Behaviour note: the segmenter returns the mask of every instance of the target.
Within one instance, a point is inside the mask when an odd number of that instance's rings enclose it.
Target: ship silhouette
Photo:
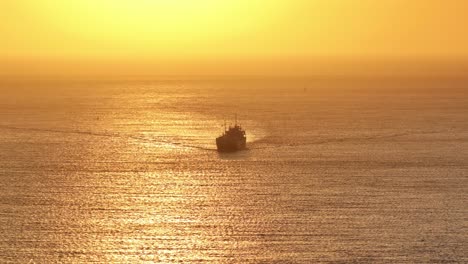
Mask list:
[[[218,152],[233,152],[241,150],[246,149],[246,134],[245,130],[243,130],[241,126],[237,124],[237,116],[236,121],[234,126],[230,126],[226,129],[226,124],[222,135],[216,138],[216,143]]]

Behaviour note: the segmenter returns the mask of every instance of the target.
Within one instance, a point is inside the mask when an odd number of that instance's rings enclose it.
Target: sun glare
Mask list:
[[[140,72],[146,70],[159,73],[184,71],[188,73],[201,72],[211,73],[224,72],[255,72],[262,75],[265,71],[273,74],[301,70],[306,72],[316,65],[316,58],[362,61],[366,59],[409,58],[468,58],[467,44],[468,40],[465,23],[468,4],[464,2],[449,2],[441,9],[438,0],[409,2],[404,0],[382,1],[306,0],[84,0],[77,1],[70,0],[18,0],[0,2],[0,16],[3,22],[0,26],[0,59],[7,59],[12,62],[0,71],[24,72],[24,60],[28,60],[32,68],[42,71],[48,65],[51,72],[61,71],[62,66],[69,65],[71,71],[82,71],[94,65],[98,71],[104,69],[114,73],[116,69],[109,66],[120,64],[124,73],[133,70]]]
[[[256,31],[255,28],[266,28],[272,14],[269,10],[259,7],[260,2],[252,1],[224,1],[202,0],[197,1],[141,0],[137,1],[121,0],[106,0],[96,1],[85,0],[81,1],[46,2],[49,12],[43,12],[48,15],[46,19],[60,31],[76,39],[76,45],[88,43],[99,51],[111,49],[122,50],[132,50],[148,54],[157,50],[159,55],[165,51],[169,53],[177,52],[182,54],[188,45],[191,50],[202,54],[205,52],[227,44],[234,40]]]

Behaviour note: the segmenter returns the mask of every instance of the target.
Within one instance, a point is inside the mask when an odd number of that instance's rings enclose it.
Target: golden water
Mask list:
[[[0,263],[170,263],[177,262],[240,263],[390,262],[395,263],[466,262],[468,241],[468,92],[459,79],[427,82],[423,80],[226,80],[209,81],[196,80],[44,82],[2,83],[0,103]],[[231,154],[217,154],[213,139],[221,133],[224,120],[232,120],[236,112],[248,135],[248,151]]]

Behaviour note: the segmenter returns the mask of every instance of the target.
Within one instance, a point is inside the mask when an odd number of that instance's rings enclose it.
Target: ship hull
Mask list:
[[[246,149],[246,139],[233,139],[226,137],[220,137],[216,139],[216,143],[218,152],[235,152],[241,150]]]

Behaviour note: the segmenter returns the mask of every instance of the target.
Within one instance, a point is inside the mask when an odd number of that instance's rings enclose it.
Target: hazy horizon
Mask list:
[[[261,1],[160,1],[141,0],[99,1],[37,1],[19,0],[0,2],[0,13],[4,22],[0,26],[0,72],[4,75],[24,76],[31,75],[237,75],[276,75],[353,74],[408,74],[421,73],[445,75],[464,71],[468,61],[468,28],[464,26],[467,22],[468,3],[463,1],[443,2],[436,0],[410,2],[401,0],[369,1],[334,0],[328,1]],[[443,64],[450,62],[455,65],[437,65],[437,61]]]
[[[78,61],[47,60],[31,60],[22,63],[10,61],[2,70],[0,74],[0,79],[29,78],[61,78],[74,77],[93,78],[93,77],[114,79],[130,77],[196,77],[269,77],[274,78],[341,77],[373,77],[377,78],[392,77],[398,78],[403,77],[468,77],[468,60],[458,59],[442,59],[438,58],[430,59],[386,59],[316,58],[304,61],[277,60],[262,60],[253,62],[253,66],[244,66],[242,61],[225,61],[220,63],[223,67],[219,68],[215,62],[185,62],[178,64],[171,62],[164,63],[133,61],[123,61],[119,60],[107,61],[82,60]]]

